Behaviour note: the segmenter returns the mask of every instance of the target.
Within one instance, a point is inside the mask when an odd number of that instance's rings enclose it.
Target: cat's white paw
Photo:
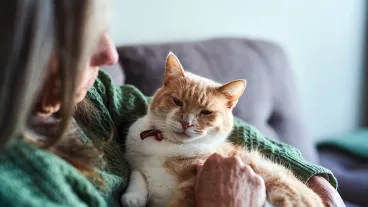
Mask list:
[[[123,207],[145,207],[147,203],[147,198],[144,196],[140,194],[136,193],[127,193],[121,197],[121,203]]]

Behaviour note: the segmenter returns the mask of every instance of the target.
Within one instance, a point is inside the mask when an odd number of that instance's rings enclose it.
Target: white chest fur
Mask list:
[[[141,171],[145,175],[148,186],[148,190],[149,204],[148,206],[165,206],[169,202],[172,197],[177,185],[177,183],[173,177],[165,170],[164,165],[164,160],[161,158],[152,157],[145,158],[137,170]]]
[[[130,129],[127,137],[125,157],[133,169],[139,171],[145,176],[148,186],[148,194],[149,202],[148,206],[163,206],[169,202],[178,184],[174,177],[165,169],[164,164],[169,158],[179,156],[187,156],[185,157],[195,156],[201,154],[214,152],[215,146],[212,144],[194,144],[178,145],[164,140],[159,142],[155,138],[151,137],[141,140],[140,133],[151,128],[149,120],[147,116],[145,116],[134,123]]]

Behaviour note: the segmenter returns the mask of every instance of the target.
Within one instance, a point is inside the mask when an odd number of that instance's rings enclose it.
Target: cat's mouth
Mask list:
[[[193,138],[189,135],[184,131],[185,132],[176,132],[174,133],[180,137],[181,138],[186,139]]]

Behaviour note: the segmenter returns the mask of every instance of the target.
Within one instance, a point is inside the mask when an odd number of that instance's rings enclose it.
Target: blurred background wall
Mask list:
[[[110,34],[117,45],[126,45],[138,43],[156,43],[176,41],[205,39],[215,37],[247,37],[271,40],[281,45],[285,50],[295,74],[298,86],[304,117],[307,123],[310,135],[316,139],[348,131],[358,127],[361,113],[363,77],[363,59],[366,0],[312,0],[306,1],[284,0],[190,0],[181,1],[163,0],[136,0],[132,1],[124,0],[112,0],[112,8]]]

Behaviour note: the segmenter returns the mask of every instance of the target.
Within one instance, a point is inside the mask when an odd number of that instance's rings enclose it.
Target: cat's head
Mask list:
[[[232,110],[245,90],[246,84],[246,80],[236,80],[226,84],[222,85],[210,80],[185,71],[177,58],[173,53],[169,53],[166,62],[166,68],[163,85],[155,94],[150,105],[149,112],[149,116],[153,125],[162,132],[165,138],[177,143],[189,143],[195,141],[202,141],[206,140],[210,142],[224,141],[232,130],[233,124],[233,117]]]

